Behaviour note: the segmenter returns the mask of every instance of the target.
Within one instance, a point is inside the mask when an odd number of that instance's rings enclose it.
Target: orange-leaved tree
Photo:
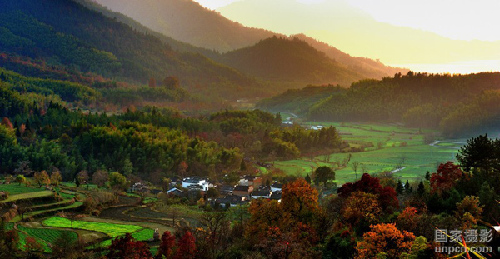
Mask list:
[[[363,239],[357,243],[357,259],[376,258],[382,254],[388,259],[394,259],[401,258],[402,253],[410,253],[415,237],[413,233],[405,231],[398,230],[395,223],[383,223],[370,226],[371,230],[363,234]]]

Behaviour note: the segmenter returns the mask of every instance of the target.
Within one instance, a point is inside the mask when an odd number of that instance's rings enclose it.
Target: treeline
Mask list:
[[[341,139],[335,127],[325,128],[317,131],[305,129],[300,127],[283,128],[281,115],[279,113],[274,116],[272,114],[258,110],[252,111],[228,111],[216,113],[210,117],[210,121],[216,124],[216,130],[212,132],[207,132],[201,133],[207,138],[215,141],[229,147],[237,147],[243,151],[246,155],[262,159],[274,160],[277,159],[293,159],[313,151],[317,153],[326,152],[331,152],[340,148],[341,143]]]
[[[333,94],[310,107],[308,114],[309,120],[342,121],[391,122],[405,122],[406,125],[414,127],[426,127],[440,129],[446,136],[455,136],[467,133],[473,133],[487,126],[492,127],[498,125],[497,116],[500,111],[497,105],[499,98],[497,91],[500,86],[500,73],[483,73],[467,75],[443,75],[410,72],[406,75],[397,74],[392,78],[385,78],[381,80],[363,80],[353,84],[350,88]]]
[[[290,89],[283,93],[274,97],[261,100],[257,103],[257,107],[267,110],[277,112],[284,111],[293,112],[301,115],[307,115],[309,108],[319,101],[337,93],[345,91],[345,88],[338,86],[329,85],[325,86],[314,86],[310,85],[301,89]]]

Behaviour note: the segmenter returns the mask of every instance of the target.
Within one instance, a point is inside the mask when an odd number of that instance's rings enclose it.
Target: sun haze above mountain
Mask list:
[[[439,67],[425,66],[425,64],[441,65],[453,62],[458,66],[463,63],[464,70],[498,70],[497,62],[491,62],[500,59],[500,42],[490,42],[500,38],[500,33],[492,32],[492,26],[499,23],[497,16],[491,14],[492,10],[498,10],[499,3],[481,0],[478,5],[471,6],[465,1],[440,1],[436,3],[427,1],[419,2],[385,0],[381,1],[351,0],[299,1],[295,0],[239,0],[217,9],[224,16],[247,26],[258,27],[286,34],[303,33],[316,39],[327,43],[355,56],[362,56],[380,59],[384,63],[395,65],[406,64],[413,68],[439,70]],[[453,65],[446,68],[453,69]]]

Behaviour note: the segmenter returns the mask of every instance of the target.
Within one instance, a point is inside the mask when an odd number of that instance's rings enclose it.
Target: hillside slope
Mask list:
[[[299,83],[304,85],[311,84],[339,84],[346,86],[357,80],[370,77],[371,76],[360,73],[363,72],[352,69],[326,56],[326,54],[315,49],[305,42],[295,38],[284,38],[273,37],[261,41],[253,46],[240,49],[224,54],[219,61],[246,73],[259,78],[276,82]]]
[[[44,60],[48,64],[63,65],[77,70],[94,72],[110,78],[115,78],[145,84],[151,77],[160,80],[168,76],[176,76],[187,89],[206,96],[229,99],[234,99],[243,96],[262,95],[260,85],[253,79],[233,69],[215,62],[197,53],[181,53],[174,50],[168,45],[164,44],[159,38],[137,31],[127,25],[105,16],[98,12],[92,11],[73,1],[55,0],[23,0],[15,1],[1,0],[0,21],[0,51],[11,53],[36,59]]]
[[[231,21],[217,13],[203,7],[199,4],[190,0],[129,0],[125,1],[117,0],[94,0],[114,11],[122,13],[130,17],[153,30],[181,41],[189,43],[197,46],[224,52],[247,46],[254,44],[260,40],[275,35],[275,33],[261,29],[245,27],[238,23]]]

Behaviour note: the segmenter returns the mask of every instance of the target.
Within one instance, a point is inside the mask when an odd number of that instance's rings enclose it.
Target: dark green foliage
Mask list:
[[[398,178],[396,189],[397,194],[402,194],[403,192],[404,187],[403,186],[402,181],[399,179]]]
[[[347,85],[354,81],[365,78],[365,76],[338,63],[334,60],[326,57],[324,53],[319,51],[312,47],[307,43],[297,38],[289,39],[275,36],[261,41],[253,46],[244,48],[224,54],[220,61],[238,69],[251,75],[268,80],[284,82],[299,82],[305,84],[309,83],[320,84],[336,83]]]
[[[431,127],[441,129],[446,135],[453,136],[466,133],[474,133],[481,129],[500,125],[497,119],[500,109],[500,94],[495,92],[500,84],[500,73],[483,73],[457,76],[420,73],[415,74],[410,72],[405,76],[397,75],[392,78],[385,78],[381,80],[365,80],[354,83],[347,91],[338,94],[334,94],[312,106],[309,112],[309,119],[335,121],[368,121],[391,122],[405,122],[407,126],[420,127]]]
[[[271,98],[265,99],[257,103],[257,106],[260,108],[271,111],[288,111],[296,113],[302,115],[306,115],[310,107],[314,105],[315,103],[332,95],[344,92],[345,89],[338,86],[327,85],[329,86],[308,86],[304,88],[300,89],[291,89],[279,95],[275,96]]]
[[[322,166],[324,167],[319,167],[315,170],[314,175],[314,182],[318,185],[319,183],[323,183],[326,187],[327,182],[330,180],[335,180],[335,172],[330,167]]]
[[[255,80],[245,76],[231,68],[218,64],[200,54],[176,52],[158,38],[132,29],[129,26],[107,17],[98,12],[92,11],[73,1],[60,0],[44,1],[27,0],[13,1],[2,0],[0,14],[1,28],[4,32],[0,39],[0,50],[34,58],[40,58],[51,64],[61,65],[83,71],[91,71],[107,77],[118,77],[129,81],[145,83],[152,77],[157,78],[164,78],[168,76],[177,76],[183,85],[190,89],[196,88],[214,97],[218,96],[228,97],[241,96],[243,92],[257,94],[259,85]]]

